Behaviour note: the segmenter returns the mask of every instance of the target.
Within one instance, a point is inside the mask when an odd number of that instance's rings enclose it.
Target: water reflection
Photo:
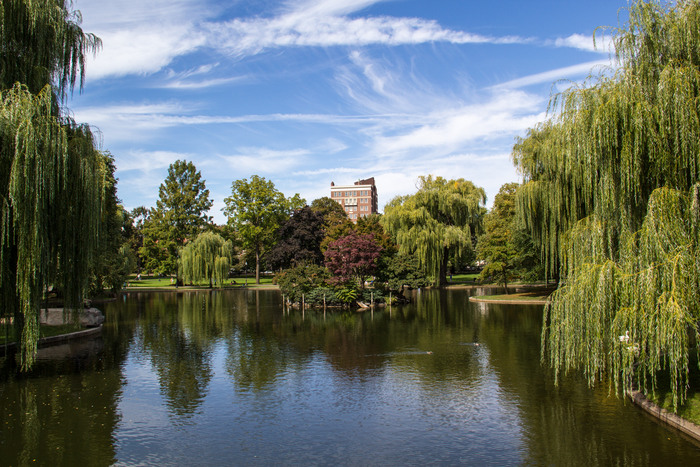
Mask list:
[[[43,350],[33,372],[20,375],[13,359],[8,358],[1,367],[2,381],[0,385],[0,457],[3,465],[49,465],[62,466],[85,465],[106,466],[113,465],[116,460],[113,435],[119,422],[117,407],[122,385],[120,373],[113,363],[120,359],[116,351],[111,358],[104,358],[105,346],[102,338]]]
[[[105,306],[106,322],[102,339],[78,344],[63,354],[55,347],[30,374],[19,374],[13,362],[2,363],[0,394],[0,457],[6,465],[252,465],[422,465],[696,465],[700,459],[699,449],[645,417],[632,406],[609,395],[606,387],[589,390],[583,381],[571,374],[556,388],[548,371],[539,365],[540,306],[470,304],[470,290],[414,291],[414,304],[361,313],[337,310],[283,310],[278,291],[239,290],[226,292],[138,294]]]

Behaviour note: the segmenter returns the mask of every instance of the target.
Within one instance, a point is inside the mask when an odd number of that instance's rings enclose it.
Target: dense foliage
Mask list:
[[[302,294],[306,294],[315,289],[326,286],[327,282],[331,277],[328,271],[325,267],[313,264],[301,264],[285,270],[275,276],[275,281],[278,285],[281,291],[285,296],[287,300],[293,303],[302,301]]]
[[[473,251],[472,236],[481,233],[485,208],[486,196],[484,190],[463,179],[451,180],[429,176],[420,178],[419,190],[413,195],[395,198],[387,204],[381,223],[398,245],[401,253],[416,255],[419,259],[421,266],[440,285],[446,284],[447,266],[451,252],[458,258],[465,253]]]
[[[116,169],[113,157],[108,151],[103,154],[106,168],[104,179],[104,199],[100,225],[100,233],[95,254],[90,266],[89,295],[93,296],[101,293],[106,289],[116,293],[121,290],[129,275],[136,265],[136,258],[129,244],[129,238],[132,234],[132,219],[121,203],[117,196],[117,180],[115,176]]]
[[[145,221],[143,231],[143,246],[140,251],[145,267],[158,273],[175,273],[179,282],[178,255],[179,251],[188,241],[192,241],[205,229],[211,227],[211,217],[207,215],[213,201],[208,198],[209,191],[193,163],[182,160],[178,160],[169,166],[166,178],[159,188],[159,198],[155,208],[151,209],[150,215]]]
[[[543,279],[543,274],[538,258],[537,251],[534,247],[527,231],[519,226],[516,220],[515,200],[519,183],[507,183],[502,186],[494,199],[494,204],[491,210],[485,217],[484,232],[478,239],[477,248],[477,258],[486,262],[480,274],[480,281],[490,281],[494,280],[507,288],[508,282],[514,279],[532,280]]]
[[[249,181],[247,179],[237,180],[232,183],[232,194],[224,200],[226,206],[223,210],[228,219],[228,224],[235,229],[245,249],[254,252],[256,267],[256,284],[259,284],[261,258],[277,241],[276,233],[283,221],[287,219],[291,213],[305,205],[305,201],[297,194],[291,198],[285,198],[283,194],[276,189],[273,182],[254,174]]]
[[[316,199],[311,203],[310,208],[321,215],[327,223],[330,218],[342,218],[347,219],[347,214],[341,204],[329,197],[323,197]]]
[[[629,22],[612,32],[618,69],[553,97],[554,117],[534,129],[514,147],[513,157],[526,182],[518,196],[518,212],[542,252],[549,272],[560,270],[564,283],[545,312],[546,325],[543,330],[543,356],[558,372],[581,368],[592,385],[609,369],[617,387],[627,388],[634,380],[646,388],[655,388],[657,371],[668,369],[675,402],[683,402],[688,374],[688,351],[698,340],[700,266],[698,185],[700,165],[700,3],[691,0],[665,4],[635,0],[629,7]]]
[[[428,286],[431,282],[423,270],[420,266],[420,262],[416,256],[402,253],[398,253],[383,260],[377,275],[377,280],[386,284],[386,287],[391,291],[395,291],[399,296],[403,297],[405,288],[415,289]]]
[[[360,234],[352,231],[347,235],[330,243],[325,253],[325,265],[333,276],[335,283],[341,283],[354,282],[359,288],[364,288],[365,281],[377,272],[378,264],[383,248],[376,242],[371,234]]]
[[[180,268],[184,282],[197,283],[204,281],[208,282],[210,287],[215,283],[221,286],[227,278],[234,258],[234,248],[231,241],[227,241],[218,234],[211,232],[203,232],[194,241],[188,242],[186,246],[180,250],[179,255]]]
[[[268,263],[274,268],[288,268],[295,264],[309,263],[320,264],[324,258],[321,249],[321,243],[325,236],[324,219],[321,214],[307,206],[295,211],[287,220],[283,221],[277,232],[278,241],[267,255]]]
[[[79,13],[72,11],[70,3],[60,0],[4,0],[0,6],[0,79],[2,95],[0,114],[0,290],[2,315],[13,318],[16,335],[20,336],[20,360],[24,370],[32,365],[39,335],[38,312],[43,291],[51,284],[60,289],[68,306],[78,306],[88,283],[90,266],[100,230],[100,219],[104,197],[104,178],[107,174],[106,159],[98,150],[88,125],[77,125],[59,105],[60,98],[78,82],[83,85],[85,54],[98,50],[100,39],[81,30]]]

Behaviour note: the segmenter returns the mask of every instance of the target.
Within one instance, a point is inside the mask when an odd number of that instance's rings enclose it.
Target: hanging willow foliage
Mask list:
[[[446,272],[450,249],[454,251],[458,257],[467,251],[473,251],[472,236],[481,232],[485,211],[486,196],[483,189],[464,179],[450,180],[430,175],[419,179],[419,189],[414,195],[395,198],[385,206],[385,213],[381,220],[383,227],[394,237],[401,253],[414,255],[419,258],[421,268],[434,278],[441,285],[446,283]]]
[[[82,88],[86,53],[97,51],[101,44],[97,37],[82,32],[80,14],[69,9],[71,3],[64,0],[0,0],[0,83],[1,87],[0,130],[0,314],[14,321],[15,335],[20,336],[20,359],[23,370],[33,364],[39,334],[38,311],[43,291],[51,284],[63,291],[66,307],[76,307],[80,303],[99,229],[99,222],[104,196],[104,181],[107,174],[105,157],[96,148],[92,133],[87,125],[77,125],[69,118],[63,116],[58,102],[79,82]]]
[[[33,362],[38,336],[38,312],[43,289],[50,284],[60,285],[67,305],[76,308],[81,299],[97,237],[104,193],[105,159],[96,149],[88,128],[57,119],[52,115],[53,95],[48,87],[37,96],[32,95],[26,88],[18,84],[10,90],[3,92],[0,113],[0,264],[0,286],[4,316],[13,316],[17,333],[21,335],[21,359],[23,368],[28,368]]]
[[[180,250],[179,259],[182,272],[185,282],[195,282],[207,281],[212,287],[213,281],[221,286],[228,277],[234,254],[234,248],[231,241],[225,241],[220,235],[210,232],[206,232],[201,234],[192,242]]]
[[[93,34],[84,33],[80,27],[82,20],[80,12],[71,10],[72,0],[0,0],[0,81],[3,90],[10,88],[17,82],[24,83],[33,94],[37,94],[48,84],[53,85],[54,89],[61,97],[65,97],[66,91],[75,87],[76,82],[83,87],[86,55],[97,51],[102,45],[101,40]]]
[[[674,4],[636,1],[629,7],[629,22],[612,33],[618,67],[610,77],[602,75],[580,86],[575,86],[552,99],[553,118],[533,129],[514,146],[513,159],[526,181],[518,196],[518,216],[539,244],[549,272],[560,272],[563,284],[545,312],[545,326],[542,333],[543,357],[558,371],[582,368],[592,385],[609,369],[616,388],[627,389],[634,381],[654,391],[657,372],[664,367],[669,371],[675,404],[684,402],[688,365],[688,353],[698,333],[698,241],[697,184],[700,172],[700,6],[699,1],[680,1]]]

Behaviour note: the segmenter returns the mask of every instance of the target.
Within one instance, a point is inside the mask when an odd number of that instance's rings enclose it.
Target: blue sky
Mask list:
[[[611,63],[604,38],[594,51],[592,35],[597,26],[617,26],[624,0],[575,2],[549,1],[394,0],[218,1],[184,0],[76,0],[74,5],[83,15],[83,30],[101,36],[104,47],[88,64],[84,92],[74,94],[68,104],[77,122],[87,122],[101,131],[103,147],[115,156],[119,181],[118,194],[127,208],[154,206],[169,165],[177,159],[191,160],[201,172],[215,204],[210,213],[218,224],[226,222],[221,209],[234,181],[256,174],[271,180],[287,197],[297,193],[309,201],[330,194],[330,183],[345,184],[373,176],[377,182],[380,210],[393,196],[414,193],[417,176],[430,174],[471,180],[486,190],[490,205],[501,184],[519,180],[509,157],[514,140],[545,117],[550,95],[573,82],[582,82],[594,67]]]

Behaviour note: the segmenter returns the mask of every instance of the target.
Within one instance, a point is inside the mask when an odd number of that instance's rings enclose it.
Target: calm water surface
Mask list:
[[[11,360],[0,357],[0,465],[133,466],[328,465],[387,466],[421,465],[626,466],[700,466],[699,446],[653,421],[628,402],[609,395],[607,387],[590,390],[579,376],[568,377],[556,388],[548,371],[540,366],[541,307],[472,304],[467,300],[473,290],[417,291],[415,304],[369,313],[283,310],[279,292],[244,290],[222,292],[135,294],[102,306],[107,320],[102,338],[43,350],[34,372],[21,374]]]

